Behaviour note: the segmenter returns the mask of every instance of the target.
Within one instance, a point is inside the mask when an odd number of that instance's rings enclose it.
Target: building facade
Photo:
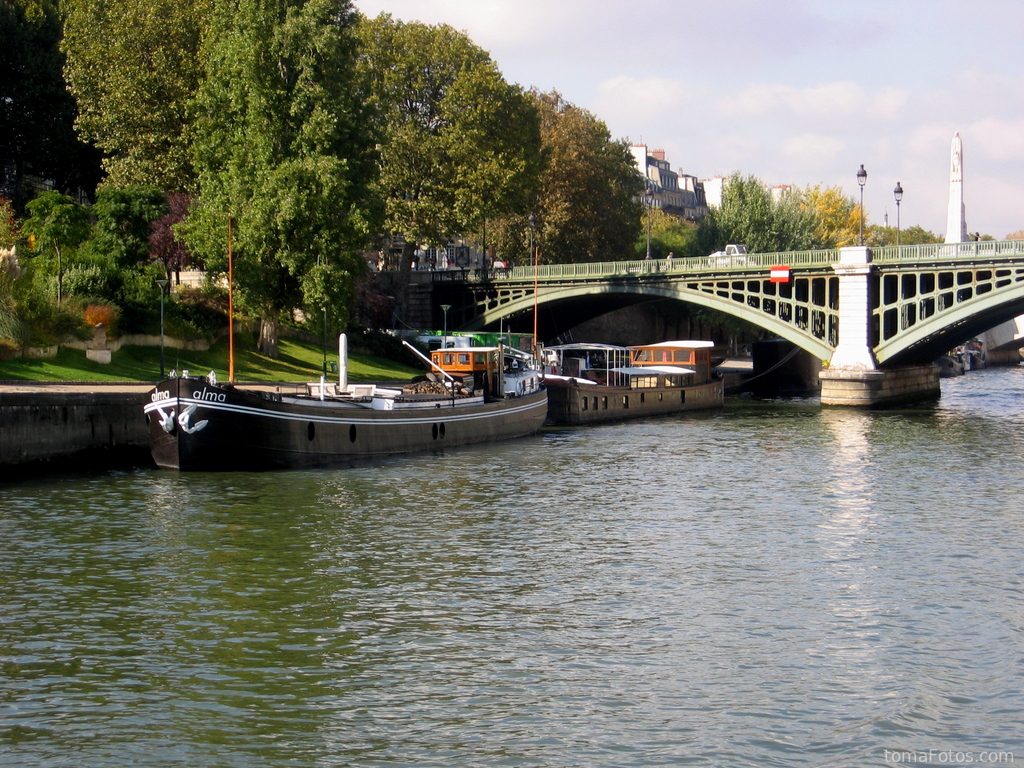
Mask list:
[[[677,218],[690,221],[699,221],[707,214],[708,208],[703,184],[696,177],[672,170],[663,149],[650,150],[646,144],[637,144],[630,147],[635,164],[640,173],[645,177],[648,191],[652,193],[652,205]]]

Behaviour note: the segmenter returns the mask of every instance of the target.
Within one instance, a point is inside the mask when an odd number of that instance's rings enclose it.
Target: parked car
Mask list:
[[[748,255],[747,247],[743,244],[727,244],[724,250],[714,252],[709,257],[709,264],[712,266],[746,266],[748,263],[747,253]]]

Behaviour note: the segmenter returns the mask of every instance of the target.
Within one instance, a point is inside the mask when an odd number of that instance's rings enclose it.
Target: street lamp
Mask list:
[[[894,194],[897,210],[897,235],[896,242],[898,248],[900,245],[900,204],[903,197],[903,190],[898,180],[894,189]]]
[[[857,173],[857,180],[860,187],[860,222],[859,245],[864,246],[864,219],[863,196],[863,192],[867,177],[867,173],[862,163],[859,170]]]
[[[651,213],[654,201],[654,194],[650,186],[647,186],[643,195],[645,204],[647,211],[647,227],[646,250],[646,259],[651,260]]]
[[[155,281],[160,288],[160,379],[163,380],[165,375],[165,348],[164,321],[165,291],[170,281],[166,279],[159,279]]]
[[[446,304],[442,304],[441,307],[444,313],[444,335],[442,339],[442,350],[447,349],[447,314],[452,305]]]

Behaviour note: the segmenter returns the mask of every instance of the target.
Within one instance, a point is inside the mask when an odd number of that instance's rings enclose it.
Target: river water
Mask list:
[[[176,474],[146,469],[32,480],[0,486],[0,766],[96,768],[336,766],[847,766],[1024,762],[1024,502],[1024,367],[977,372],[944,382],[941,402],[916,409],[874,412],[821,408],[817,401],[730,401],[721,412],[546,432],[535,438],[477,448],[402,457],[355,468],[258,474]]]

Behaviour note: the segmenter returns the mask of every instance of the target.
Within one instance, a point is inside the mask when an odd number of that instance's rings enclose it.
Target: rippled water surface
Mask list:
[[[145,470],[0,485],[0,766],[157,766],[866,766],[930,756],[932,764],[1024,757],[1024,561],[1024,502],[1024,367],[979,372],[945,382],[939,405],[884,413],[822,408],[815,402],[733,402],[717,413],[548,432],[535,438],[469,450],[411,456],[349,469],[258,474],[177,474]]]

